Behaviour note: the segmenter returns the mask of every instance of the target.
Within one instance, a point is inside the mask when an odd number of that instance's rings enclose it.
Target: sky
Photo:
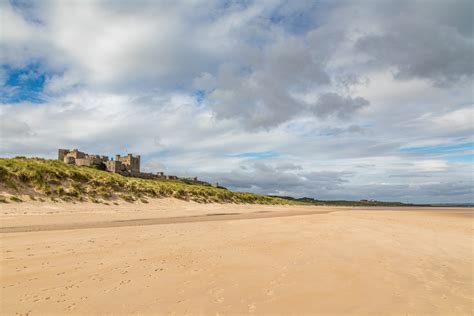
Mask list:
[[[453,0],[343,1],[283,1],[279,0],[245,1],[190,0],[184,1],[90,1],[86,0],[54,1],[0,0],[0,157],[29,156],[56,158],[58,148],[78,148],[82,151],[112,156],[118,153],[141,154],[143,171],[163,171],[170,175],[193,176],[240,191],[323,199],[371,199],[420,203],[473,203],[474,122],[473,91],[474,49],[473,2]]]

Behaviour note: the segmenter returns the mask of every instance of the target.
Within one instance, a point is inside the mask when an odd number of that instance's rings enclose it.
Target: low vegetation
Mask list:
[[[389,206],[393,207],[402,206],[432,206],[427,204],[410,204],[398,202],[393,202],[370,200],[351,201],[345,200],[319,200],[311,198],[306,197],[302,198],[296,198],[285,196],[277,196],[280,198],[290,201],[294,203],[299,203],[309,205],[314,205],[337,206],[361,206],[365,207],[370,206],[374,207],[375,206]],[[276,195],[271,197],[277,197]]]
[[[148,203],[148,198],[159,198],[170,197],[202,203],[238,203],[261,204],[294,204],[294,202],[284,199],[249,193],[233,192],[226,189],[203,185],[186,183],[179,180],[150,180],[127,177],[88,167],[81,167],[65,164],[61,161],[32,158],[17,157],[15,158],[0,158],[0,190],[13,195],[8,201],[3,196],[0,202],[6,203],[23,201],[18,196],[22,195],[29,196],[31,200],[43,201],[46,197],[53,202],[62,200],[67,202],[86,201],[101,203],[120,199],[129,202]]]

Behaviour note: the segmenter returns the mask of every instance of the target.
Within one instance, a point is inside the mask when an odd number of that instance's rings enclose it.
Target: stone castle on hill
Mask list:
[[[58,149],[58,160],[64,161],[67,164],[71,164],[79,166],[94,166],[107,171],[125,176],[149,179],[179,179],[176,176],[166,175],[162,172],[152,173],[145,173],[140,171],[140,155],[133,156],[131,153],[126,156],[115,155],[115,160],[103,155],[90,154],[82,152],[77,149],[70,150],[66,149]],[[198,178],[187,178],[184,180],[200,182],[196,179]]]
[[[189,177],[183,178],[171,175],[166,175],[162,172],[151,173],[141,172],[140,169],[140,155],[133,156],[131,153],[125,156],[115,155],[115,160],[103,155],[90,154],[82,152],[77,149],[67,150],[69,149],[58,149],[58,159],[65,163],[80,166],[96,167],[109,172],[119,174],[123,176],[147,179],[159,179],[176,180],[178,179],[189,184],[197,184],[222,188],[218,183],[212,184],[204,181],[200,181],[197,177]]]

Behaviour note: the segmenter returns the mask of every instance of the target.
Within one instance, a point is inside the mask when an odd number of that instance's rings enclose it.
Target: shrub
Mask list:
[[[71,188],[67,190],[66,191],[66,195],[70,196],[71,197],[78,197],[80,194],[79,190],[78,190],[75,188]]]
[[[97,189],[97,193],[101,198],[106,199],[110,199],[112,196],[112,194],[107,187],[100,187]]]
[[[119,194],[119,197],[125,201],[129,202],[131,203],[135,201],[135,197],[129,194]]]
[[[179,199],[186,200],[188,200],[189,199],[188,194],[188,192],[183,189],[178,189],[178,190],[174,192],[173,196]]]
[[[10,199],[11,201],[18,202],[22,202],[24,201],[20,198],[16,196],[11,196]]]
[[[67,196],[62,196],[61,199],[62,200],[65,202],[72,202],[73,200],[71,197]]]
[[[55,193],[60,196],[65,195],[66,192],[65,191],[63,187],[62,186],[58,186],[57,188],[56,186]]]

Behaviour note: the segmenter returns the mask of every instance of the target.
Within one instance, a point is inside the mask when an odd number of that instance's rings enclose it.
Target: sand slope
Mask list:
[[[1,315],[25,314],[154,315],[158,314],[195,315],[200,314],[319,315],[469,315],[473,313],[474,269],[473,223],[472,210],[369,210],[354,209],[294,208],[223,205],[203,206],[163,200],[159,211],[148,205],[148,219],[154,211],[165,217],[218,213],[248,212],[252,216],[256,211],[299,212],[315,212],[307,215],[180,223],[153,225],[11,233],[0,233],[1,261]],[[48,221],[48,215],[39,211],[23,214],[22,208],[33,207],[26,204],[15,209],[2,207],[2,226],[41,225]],[[87,219],[87,209],[76,215],[65,209],[49,215],[54,223],[94,223]],[[124,205],[109,213],[111,220],[139,218]],[[90,209],[91,217],[103,221],[104,212]]]

